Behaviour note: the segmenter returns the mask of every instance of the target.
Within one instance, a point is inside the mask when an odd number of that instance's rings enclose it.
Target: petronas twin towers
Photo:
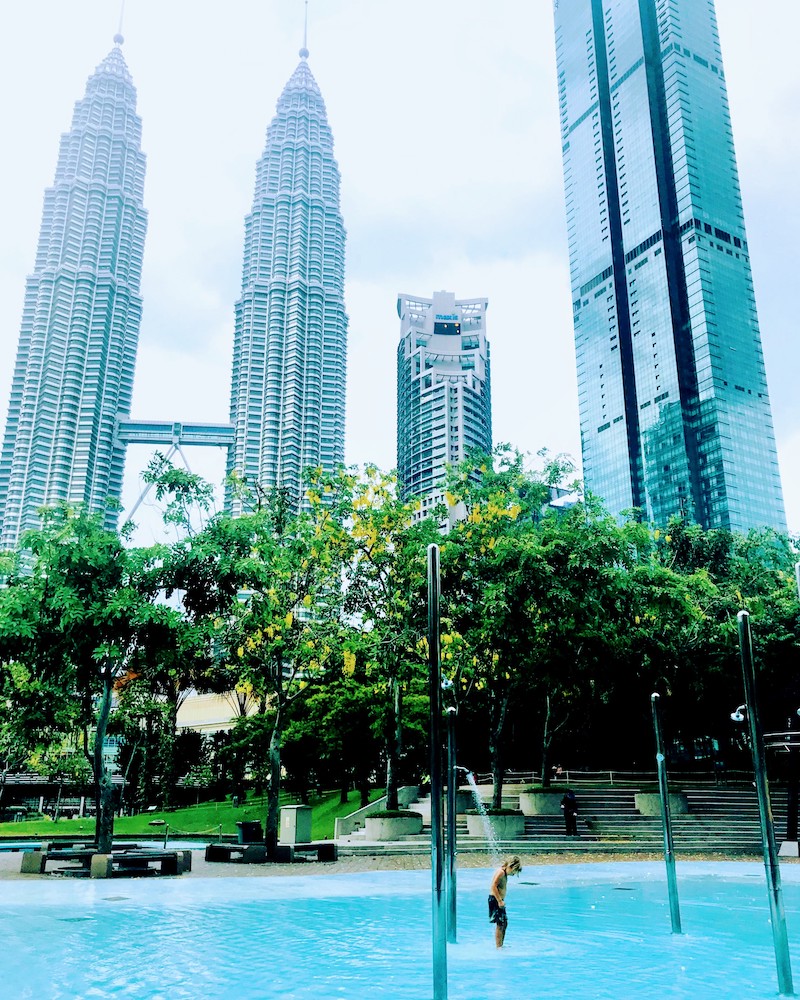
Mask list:
[[[344,441],[347,317],[344,305],[345,230],[339,208],[339,173],[333,153],[333,140],[320,90],[307,64],[307,50],[303,48],[300,62],[278,101],[277,114],[268,128],[265,150],[257,165],[254,204],[246,219],[242,295],[237,301],[231,403],[235,442],[229,453],[228,472],[244,475],[247,481],[286,488],[296,505],[301,500],[304,469],[320,466],[331,471],[344,461]],[[229,504],[236,514],[237,499]]]
[[[76,104],[70,131],[62,137],[54,184],[47,189],[35,265],[28,281],[0,467],[0,550],[14,547],[25,530],[38,525],[40,507],[62,501],[104,511],[110,527],[117,521],[107,499],[122,497],[125,444],[131,440],[179,441],[183,426],[129,420],[142,303],[140,285],[147,217],[143,204],[145,165],[135,90],[121,50],[122,37],[117,35],[114,47],[88,80],[85,96]],[[304,468],[320,465],[331,471],[343,461],[347,320],[344,304],[345,231],[339,208],[339,177],[324,101],[307,63],[307,49],[280,97],[257,170],[253,207],[246,219],[241,298],[236,302],[230,428],[216,427],[206,443],[229,444],[228,471],[267,487],[282,486],[299,505]],[[204,443],[203,427],[193,426],[193,443]],[[236,512],[237,499],[232,492],[228,504]]]
[[[784,532],[786,523],[713,0],[559,0],[554,13],[583,465],[586,486],[615,516],[634,509],[657,525],[678,514],[707,527],[743,531],[768,524]],[[333,470],[343,461],[347,319],[344,303],[345,233],[339,207],[339,175],[324,103],[302,48],[299,65],[282,91],[258,166],[252,208],[246,218],[241,297],[236,304],[230,423],[213,425],[129,419],[142,303],[139,291],[146,223],[143,201],[144,169],[135,91],[116,36],[115,47],[92,75],[61,145],[54,185],[47,190],[34,272],[29,276],[0,469],[0,549],[14,546],[25,529],[37,525],[39,508],[62,500],[106,512],[109,525],[117,520],[106,500],[121,496],[126,443],[226,445],[230,480],[281,488],[300,506],[304,471],[311,465]],[[488,375],[479,387],[472,355],[481,348],[456,306],[409,299],[411,333],[398,367],[398,464],[403,489],[422,487],[432,457],[441,465],[463,457],[455,437],[462,415],[454,384],[471,378],[481,398],[468,415],[483,446],[491,443]],[[243,493],[229,486],[227,507],[239,514]],[[428,333],[443,345],[424,344]]]

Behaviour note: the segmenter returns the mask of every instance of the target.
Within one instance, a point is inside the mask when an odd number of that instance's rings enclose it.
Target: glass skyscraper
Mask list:
[[[139,289],[147,218],[143,205],[145,158],[141,150],[141,121],[136,112],[136,92],[121,51],[122,36],[115,36],[115,46],[88,80],[85,96],[75,106],[71,130],[62,136],[53,186],[45,191],[42,221],[33,272],[27,280],[19,342],[0,463],[0,548],[13,548],[23,531],[38,524],[37,508],[61,500],[86,506],[90,510],[105,510],[107,497],[121,497],[125,447],[114,438],[117,419],[129,415],[142,305]],[[116,524],[116,512],[108,510],[106,524]]]
[[[680,512],[706,526],[741,530],[767,525],[785,531],[786,525],[717,26],[713,0],[557,0],[555,11],[558,81],[585,485],[615,513],[637,506],[658,525]]]
[[[276,114],[268,128],[264,152],[257,165],[254,204],[246,217],[242,293],[235,310],[235,334],[230,414],[236,441],[229,453],[228,469],[252,484],[285,489],[296,507],[302,504],[304,470],[318,465],[331,472],[344,461],[347,318],[344,302],[345,231],[339,207],[340,177],[333,150],[333,140],[322,95],[307,63],[308,51],[303,47],[300,62],[278,100]],[[239,513],[235,492],[229,489],[228,508]]]
[[[452,293],[441,291],[428,298],[400,295],[397,302],[401,331],[397,354],[397,464],[400,489],[404,499],[420,499],[422,516],[444,500],[446,466],[461,463],[475,448],[489,453],[492,448],[491,394],[489,345],[486,334],[487,299],[456,300]]]

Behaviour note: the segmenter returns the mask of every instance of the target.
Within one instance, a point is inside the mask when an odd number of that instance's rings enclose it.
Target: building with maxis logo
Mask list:
[[[785,531],[785,516],[718,33],[713,0],[561,0],[555,7],[558,83],[585,485],[615,514],[635,506],[657,524],[680,512],[706,527],[742,530],[764,525]]]
[[[490,355],[485,322],[488,301],[484,298],[457,300],[452,293],[441,291],[429,299],[400,294],[397,301],[401,332],[397,356],[397,467],[401,495],[406,499],[420,499],[422,516],[444,499],[443,489],[447,465],[456,465],[475,449],[490,451],[492,447],[490,376]]]

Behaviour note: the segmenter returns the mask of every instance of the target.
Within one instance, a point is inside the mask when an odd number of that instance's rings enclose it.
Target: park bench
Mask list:
[[[161,875],[178,875],[191,870],[191,850],[164,850],[145,848],[137,848],[127,850],[113,851],[111,855],[95,855],[92,864],[92,877],[109,877],[101,874],[103,866],[102,857],[107,859],[107,869],[110,875],[112,871],[122,874],[142,874],[149,871],[151,862],[158,862]]]
[[[211,843],[206,846],[205,857],[206,862],[224,862],[261,863],[266,861],[266,846],[262,843],[239,844],[217,843]]]
[[[79,871],[88,873],[91,878],[106,878],[114,874],[146,874],[152,862],[158,862],[161,874],[179,875],[191,869],[191,851],[162,850],[143,848],[138,845],[114,845],[111,855],[98,853],[97,844],[79,846],[43,845],[43,849],[23,853],[20,871],[24,874],[45,874],[48,862],[66,862],[77,863],[77,867],[62,868],[61,871]]]
[[[338,845],[330,840],[311,843],[277,844],[275,860],[279,862],[291,863],[310,860],[302,855],[316,854],[316,860],[320,862],[332,862],[338,860]]]

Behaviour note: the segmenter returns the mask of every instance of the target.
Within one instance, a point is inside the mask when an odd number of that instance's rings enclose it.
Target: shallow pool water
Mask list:
[[[0,841],[0,852],[14,852],[35,850],[41,848],[41,841]],[[178,850],[204,850],[209,841],[189,840],[177,840],[169,839],[167,843],[168,847]],[[163,845],[163,840],[146,840],[142,838],[138,841],[115,840],[114,844],[121,844],[135,842],[158,848]]]
[[[328,1000],[364,998],[431,1000],[430,872],[381,872],[342,875],[247,878],[116,880],[109,882],[5,882],[0,891],[0,931],[3,940],[2,995],[33,1000],[88,1000],[96,998],[136,998],[140,1000]],[[448,948],[449,1000],[521,1000],[525,998],[713,998],[772,998],[778,992],[763,866],[752,863],[677,863],[684,935],[672,935],[663,863],[532,866],[510,882],[507,948],[496,950],[486,912],[489,870],[459,871],[459,943]],[[800,948],[794,946],[793,931],[800,933],[800,866],[784,866],[782,873],[793,967],[800,983]]]

